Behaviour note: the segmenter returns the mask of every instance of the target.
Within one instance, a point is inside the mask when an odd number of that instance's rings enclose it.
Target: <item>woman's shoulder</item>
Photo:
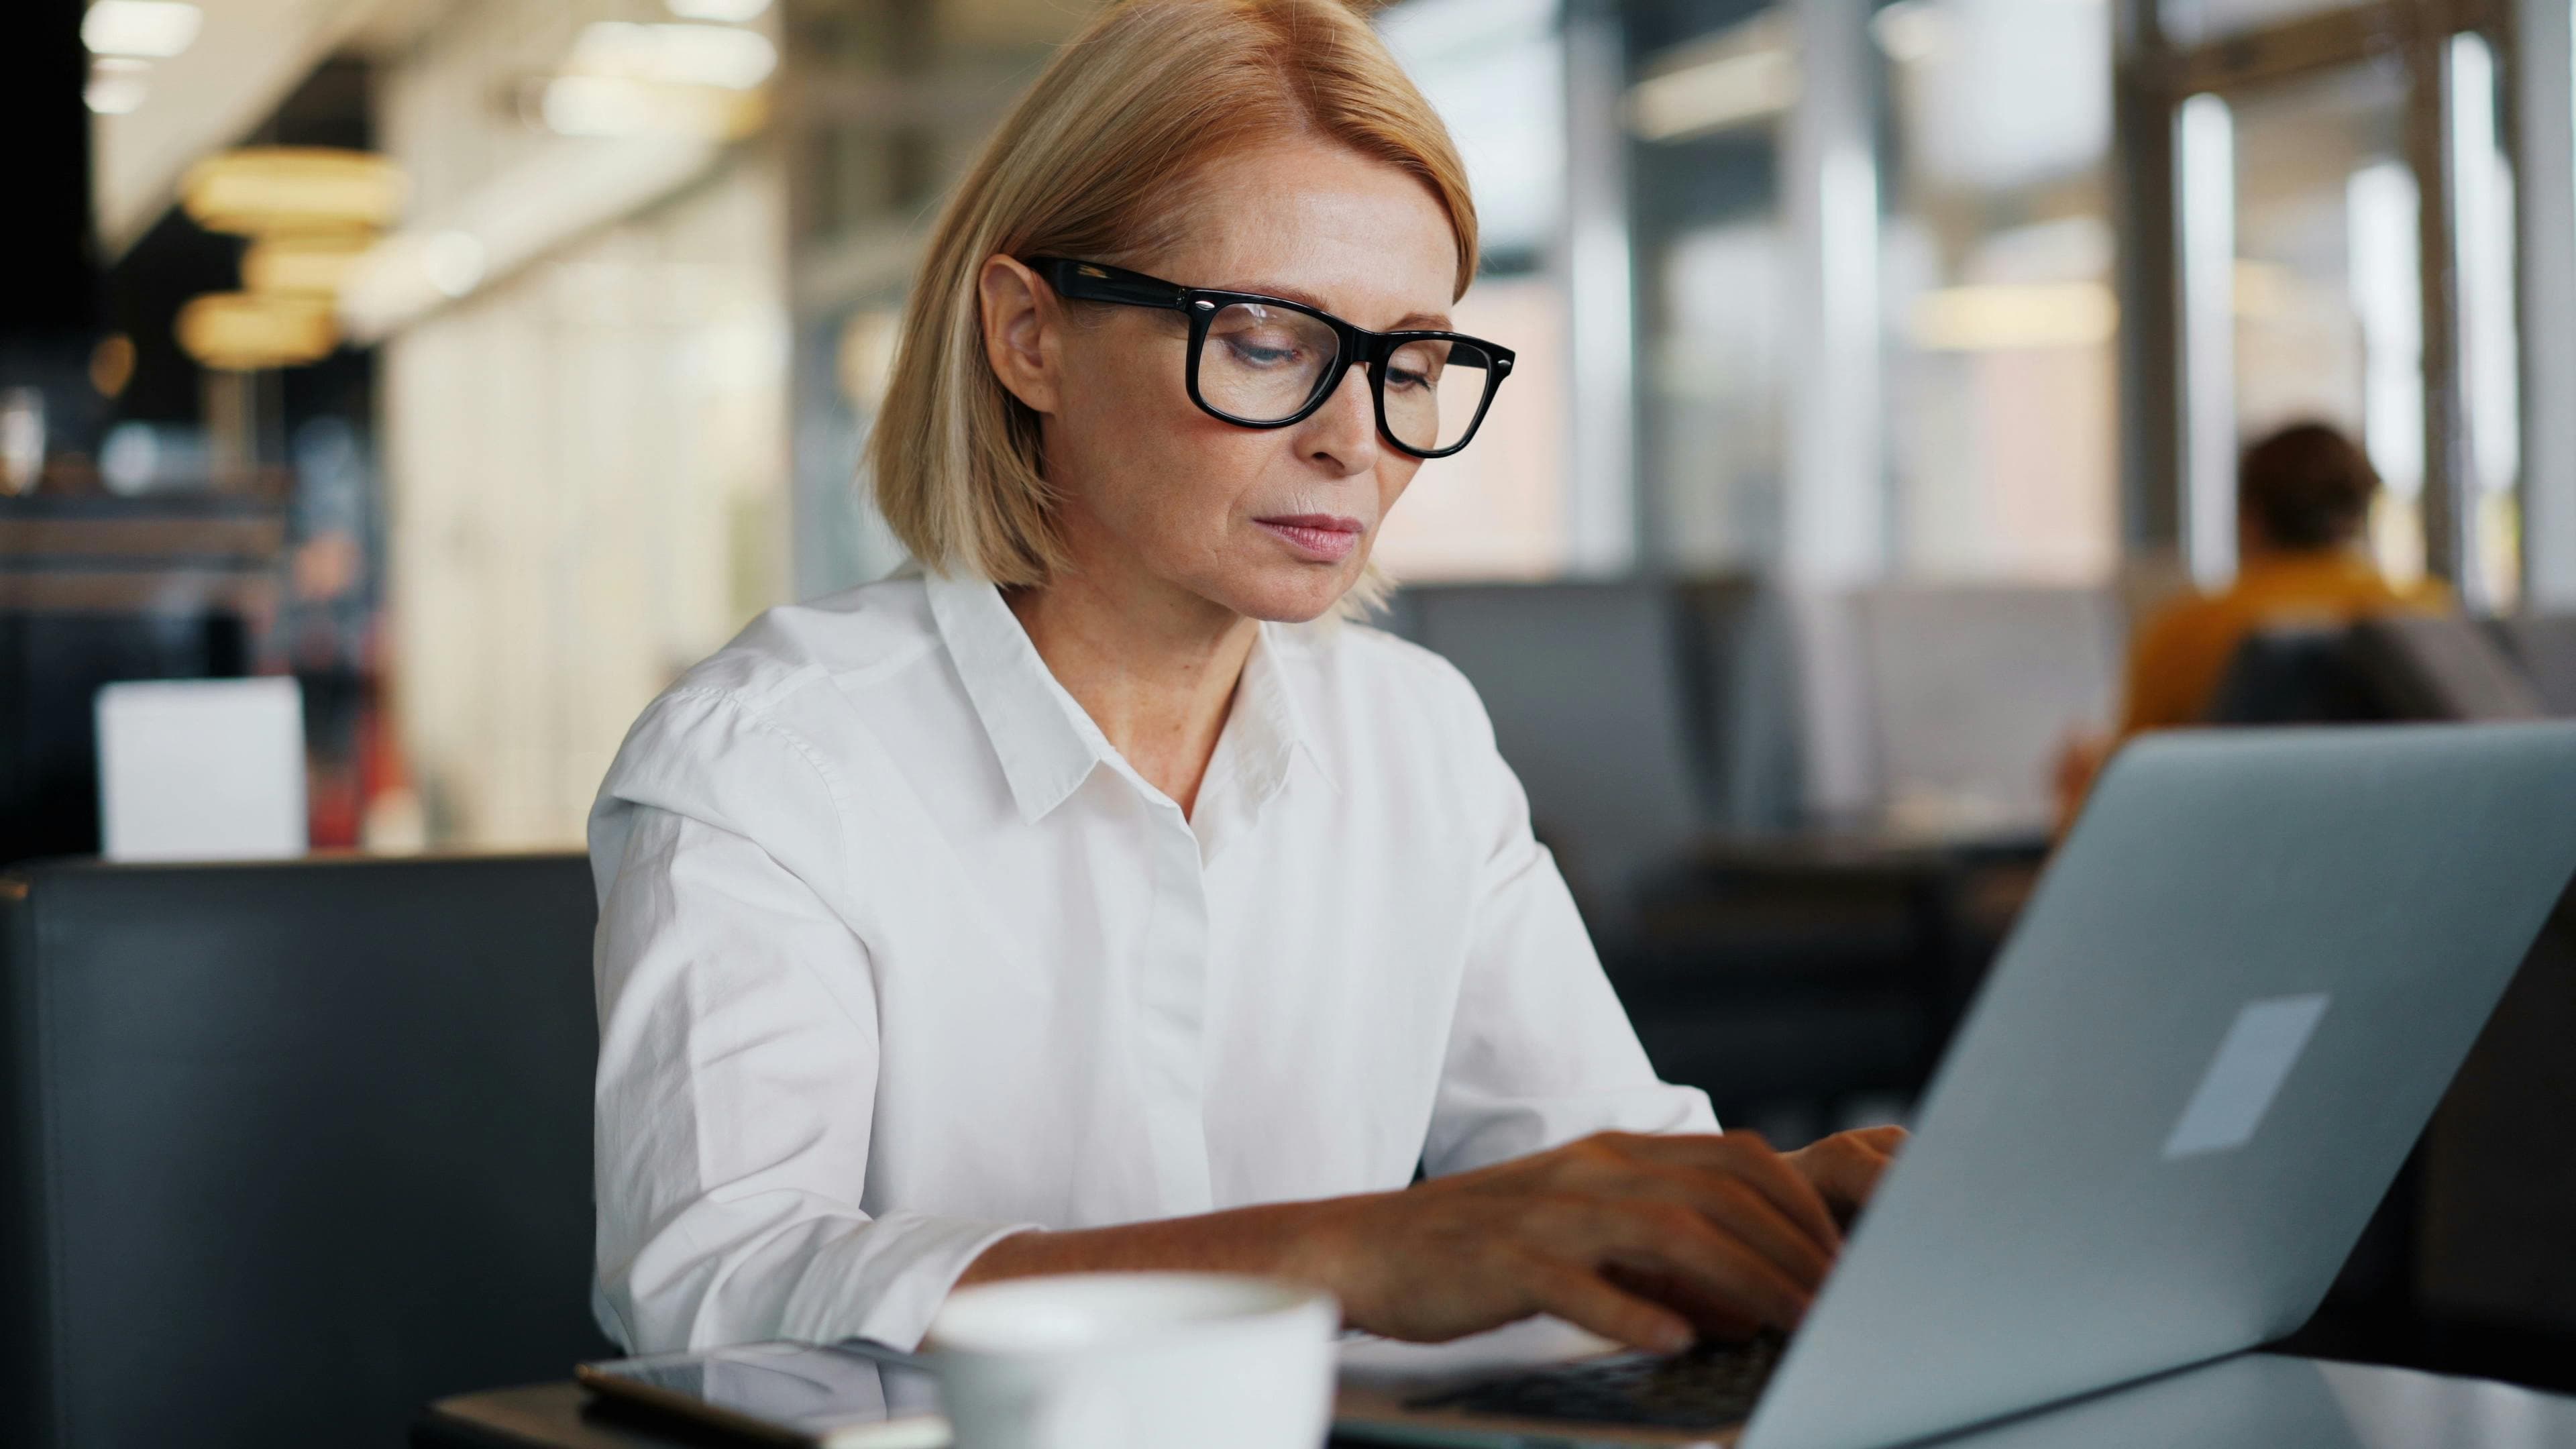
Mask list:
[[[938,636],[919,577],[898,577],[763,611],[722,647],[683,672],[655,703],[676,697],[722,695],[753,709],[774,709],[806,688],[855,675],[875,675],[916,662],[932,648]]]
[[[647,803],[666,803],[658,797],[708,792],[742,776],[786,776],[833,786],[835,772],[821,741],[853,695],[850,682],[898,675],[929,655],[938,639],[919,578],[897,578],[762,612],[727,644],[686,670],[647,705],[631,727],[603,783],[602,794]]]

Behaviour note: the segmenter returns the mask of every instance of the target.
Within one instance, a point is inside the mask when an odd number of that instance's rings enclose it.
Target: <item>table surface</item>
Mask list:
[[[2576,1400],[2494,1382],[2269,1354],[2245,1354],[1941,1441],[1951,1449],[2123,1449],[2150,1443],[2189,1444],[2195,1449],[2538,1449],[2576,1445]],[[465,1395],[433,1404],[414,1428],[413,1449],[707,1449],[746,1441],[712,1434],[673,1433],[662,1425],[602,1413],[576,1384],[562,1381]]]

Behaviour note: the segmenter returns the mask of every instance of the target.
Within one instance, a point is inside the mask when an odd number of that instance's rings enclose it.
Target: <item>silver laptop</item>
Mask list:
[[[2576,724],[2194,732],[2144,739],[2121,754],[2042,882],[1922,1102],[1915,1137],[1886,1179],[1805,1324],[1785,1346],[1655,1359],[1543,1321],[1444,1348],[1365,1343],[1346,1355],[1338,1431],[1353,1438],[1456,1445],[1742,1443],[1749,1449],[1864,1449],[1923,1438],[2251,1348],[2296,1330],[2314,1310],[2576,868]]]

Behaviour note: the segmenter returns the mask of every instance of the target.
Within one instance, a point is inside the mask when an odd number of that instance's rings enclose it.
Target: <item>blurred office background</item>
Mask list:
[[[2359,717],[2467,718],[2576,710],[2576,64],[2564,0],[1398,0],[1377,21],[1458,136],[1483,207],[1485,259],[1459,325],[1514,344],[1525,364],[1476,449],[1425,468],[1378,547],[1402,587],[1384,619],[1475,677],[1659,1066],[1784,1140],[1902,1114],[2045,858],[2060,747],[2115,720],[2128,635],[2162,601],[2234,575],[2237,446],[2291,420],[2326,420],[2362,440],[2384,482],[2366,547],[2391,577],[2447,584],[2462,616],[2385,643],[2406,679]],[[857,472],[926,224],[984,134],[1090,0],[23,0],[0,17],[0,196],[0,867],[44,857],[363,852],[370,858],[574,850],[604,766],[643,703],[765,606],[878,578],[901,563]],[[2348,1277],[2348,1301],[2402,1309],[2406,1353],[2535,1375],[2576,1337],[2576,1248],[2525,1177],[2432,1145]],[[2458,1142],[2571,1115],[2576,1085],[2539,1045],[2476,1077]],[[140,782],[232,781],[234,845],[151,844],[157,786],[101,787],[139,753]],[[2563,956],[2498,1019],[2537,1044],[2576,1028]],[[2558,1257],[2467,1253],[2519,1212]],[[232,680],[191,715],[143,685]],[[561,888],[562,939],[580,950],[586,889]],[[403,920],[472,922],[479,897]],[[293,900],[244,875],[239,901]]]
[[[2067,728],[2108,723],[2127,623],[2174,587],[2230,576],[2237,440],[2310,417],[2361,435],[2386,482],[2370,547],[2391,574],[2444,578],[2479,613],[2576,607],[2576,426],[2548,400],[2570,394],[2566,6],[2445,0],[2333,8],[2306,0],[1790,0],[1400,0],[1379,23],[1454,125],[1485,208],[1487,257],[1465,317],[1531,356],[1487,447],[1426,470],[1379,550],[1408,584],[1651,579],[1758,583],[1777,655],[1714,790],[1730,830],[1852,825],[2012,833],[2044,823],[2047,756]],[[38,1],[11,18],[9,93],[38,164],[13,179],[5,599],[12,616],[118,615],[134,670],[297,675],[314,728],[316,844],[491,848],[570,844],[620,731],[658,687],[765,605],[877,577],[900,562],[855,476],[925,219],[1017,85],[1094,6],[1082,0],[354,0]],[[0,854],[83,848],[80,763],[14,750],[11,803],[59,787],[65,811]],[[45,674],[46,628],[13,624],[15,683]],[[36,684],[24,732],[88,698]]]

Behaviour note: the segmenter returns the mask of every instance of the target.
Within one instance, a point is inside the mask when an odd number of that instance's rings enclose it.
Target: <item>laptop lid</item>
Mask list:
[[[2547,724],[2190,732],[2141,740],[2122,753],[2041,884],[1925,1098],[1914,1142],[1892,1170],[1756,1410],[1747,1449],[1858,1449],[1926,1436],[2256,1345],[2296,1329],[2318,1303],[2576,867],[2576,726]]]

